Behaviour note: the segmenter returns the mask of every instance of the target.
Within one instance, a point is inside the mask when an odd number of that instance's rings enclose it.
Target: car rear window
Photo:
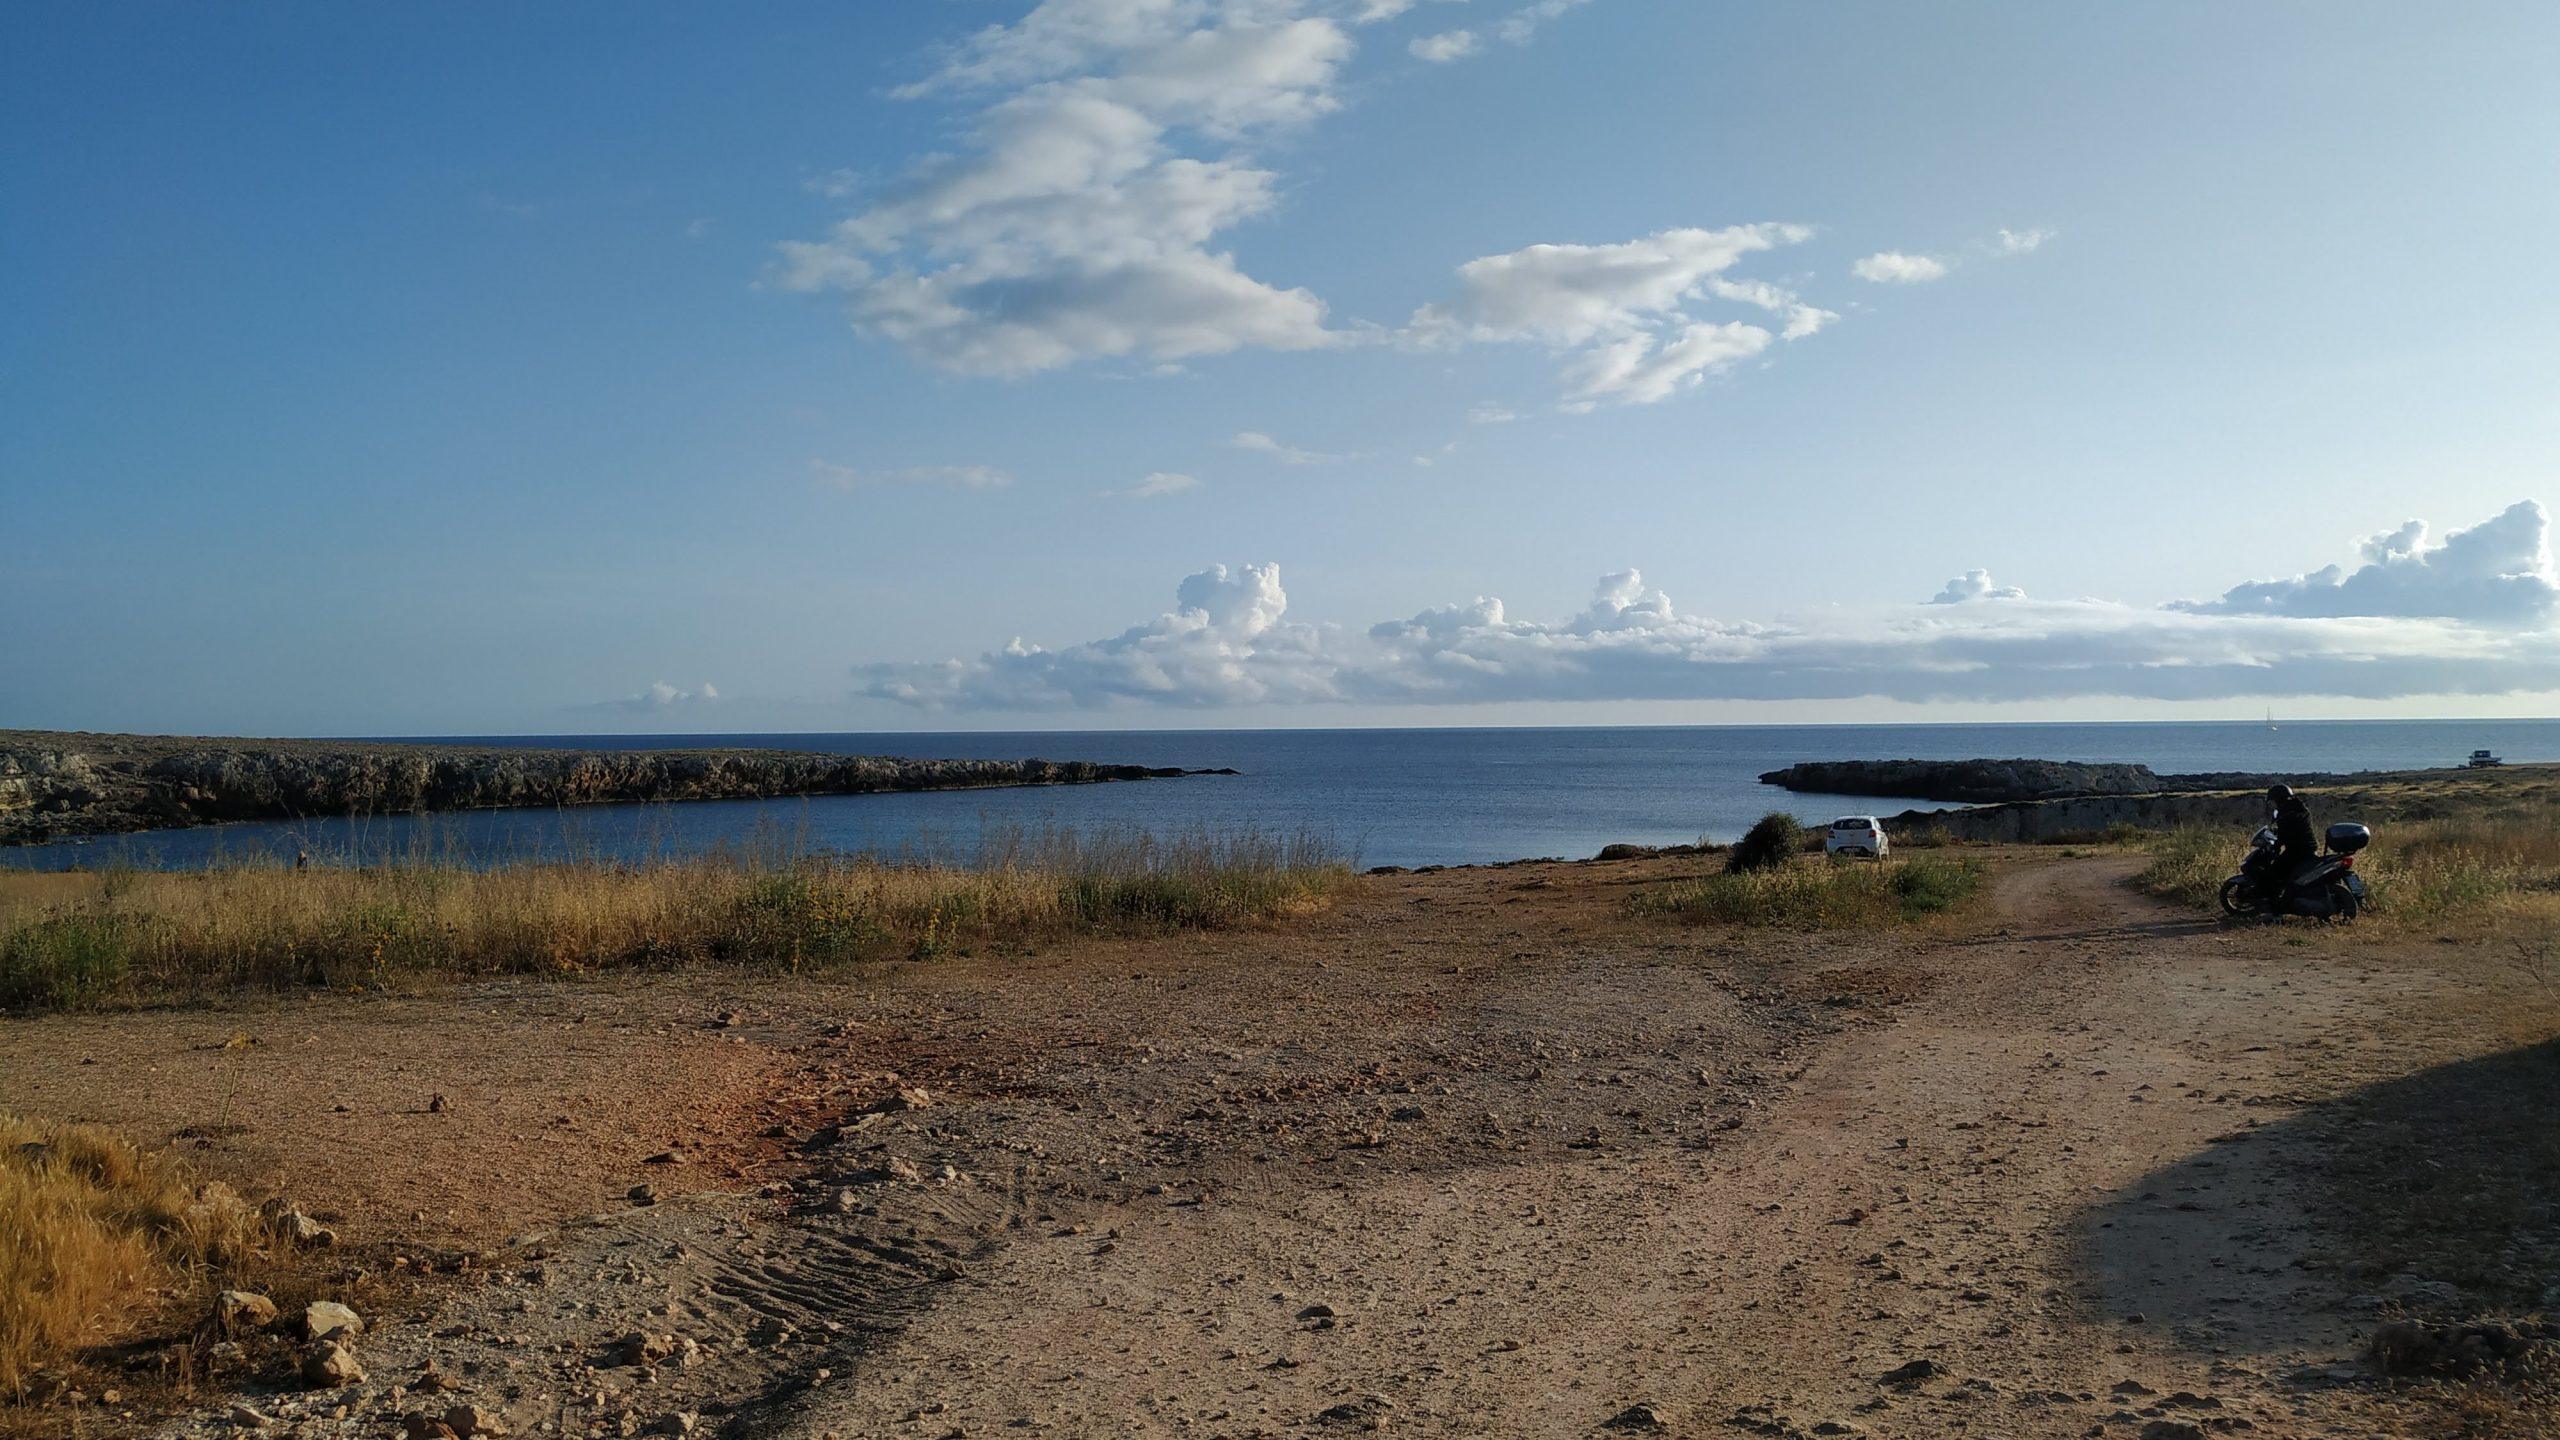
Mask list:
[[[1872,828],[1873,821],[1865,818],[1844,818],[1834,822],[1833,828],[1839,830],[1863,830]]]

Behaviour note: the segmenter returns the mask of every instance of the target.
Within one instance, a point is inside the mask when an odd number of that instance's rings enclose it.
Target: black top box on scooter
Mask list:
[[[2370,843],[2371,833],[2368,827],[2360,823],[2346,822],[2332,825],[2326,830],[2326,843],[2332,851],[2339,854],[2353,854],[2362,850]]]

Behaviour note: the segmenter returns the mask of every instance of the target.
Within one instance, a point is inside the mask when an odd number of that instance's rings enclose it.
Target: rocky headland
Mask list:
[[[2349,820],[2373,823],[2434,818],[2451,813],[2496,813],[2513,806],[2542,804],[2560,782],[2560,766],[2526,764],[2479,770],[2452,768],[2392,772],[2198,775],[2158,775],[2156,787],[2145,792],[2098,789],[2096,781],[2060,793],[1943,808],[1915,808],[1882,818],[1889,833],[1906,837],[1936,832],[1956,841],[2038,843],[2101,838],[2126,828],[2157,832],[2195,825],[2246,832],[2267,821],[2266,786],[2280,780],[2302,789],[2319,823]],[[2057,770],[2148,772],[2141,767],[2056,765]],[[2052,762],[1962,762],[1996,768]],[[1884,768],[1937,762],[1884,762]],[[1961,795],[1940,791],[1934,798],[1963,799]],[[1998,793],[1985,786],[1974,794]]]
[[[2070,762],[2017,758],[1942,761],[1913,759],[1806,762],[1761,774],[1760,782],[1799,792],[1940,800],[1980,804],[2079,797],[2208,792],[2259,789],[2280,781],[2300,785],[2329,785],[2363,777],[2326,772],[2281,774],[2250,772],[2156,773],[2146,765]]]
[[[494,808],[849,794],[1125,781],[1194,773],[1175,769],[1048,760],[917,759],[764,749],[593,750],[471,747],[389,742],[220,739],[0,730],[0,845],[223,822]]]

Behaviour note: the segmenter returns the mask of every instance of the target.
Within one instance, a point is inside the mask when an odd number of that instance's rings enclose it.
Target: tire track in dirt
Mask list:
[[[2269,1436],[2412,1434],[2367,1391],[2284,1379],[2352,1348],[2365,1318],[2340,1312],[2302,1198],[2302,1142],[2272,1123],[2356,1080],[2398,1073],[2467,1038],[2423,1021],[2436,978],[2386,951],[2312,948],[2199,922],[2126,888],[2127,860],[2032,857],[2000,869],[1989,917],[1936,937],[1738,935],[1626,923],[1616,874],[1555,868],[1579,898],[1555,910],[1548,873],[1414,876],[1287,932],[1101,946],[1050,962],[914,970],[826,1000],[848,1016],[802,1056],[814,1072],[877,1075],[905,1053],[929,1071],[932,1106],[844,1125],[793,1183],[630,1211],[518,1248],[493,1284],[458,1297],[437,1320],[367,1341],[378,1381],[431,1363],[499,1401],[516,1426],[602,1436],[684,1421],[738,1435],[1271,1435],[1369,1429],[1470,1436],[1587,1435],[1654,1417],[1664,1434],[2181,1436],[2240,1426]],[[623,1334],[664,1335],[667,1355],[641,1367],[597,1363]],[[303,1417],[304,1434],[377,1433],[376,1409]]]

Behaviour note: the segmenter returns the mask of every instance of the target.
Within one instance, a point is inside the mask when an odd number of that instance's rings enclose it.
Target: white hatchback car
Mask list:
[[[1852,816],[1834,820],[1825,832],[1825,852],[1830,857],[1851,856],[1883,860],[1889,855],[1889,840],[1879,820],[1872,816]]]

